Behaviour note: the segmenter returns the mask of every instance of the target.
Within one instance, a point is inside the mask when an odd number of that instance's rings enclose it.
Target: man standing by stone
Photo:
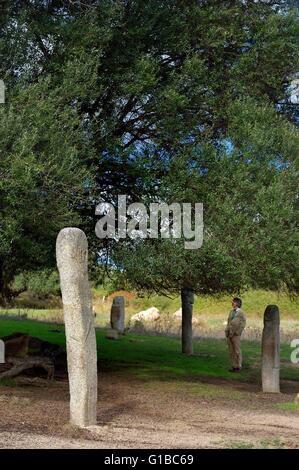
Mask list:
[[[225,330],[225,334],[227,339],[230,357],[232,365],[232,369],[229,370],[232,372],[240,372],[242,367],[241,337],[241,335],[245,327],[246,323],[246,318],[244,313],[241,309],[242,303],[242,299],[235,297],[232,301],[232,305],[233,309],[229,314],[227,325]]]

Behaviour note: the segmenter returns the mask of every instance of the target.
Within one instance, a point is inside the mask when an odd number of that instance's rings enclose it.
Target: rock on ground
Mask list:
[[[179,308],[172,316],[173,320],[181,320],[182,318],[182,308]],[[192,324],[195,325],[199,325],[199,323],[200,323],[198,319],[193,316],[192,320]]]
[[[132,322],[141,321],[155,321],[159,319],[160,318],[160,314],[157,308],[156,307],[152,307],[148,309],[140,312],[132,316],[131,319]]]

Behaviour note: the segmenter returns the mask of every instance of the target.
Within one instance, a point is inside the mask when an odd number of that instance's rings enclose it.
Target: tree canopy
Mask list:
[[[7,287],[15,274],[25,268],[54,265],[54,244],[57,231],[66,224],[77,224],[88,234],[95,267],[101,250],[121,268],[122,277],[137,287],[170,291],[178,289],[187,282],[198,292],[232,291],[251,284],[274,288],[284,286],[293,292],[298,289],[296,264],[298,260],[295,235],[297,206],[296,185],[298,158],[298,107],[289,100],[289,87],[298,70],[298,51],[299,23],[297,10],[288,7],[285,1],[245,0],[227,1],[201,0],[106,0],[98,1],[3,1],[0,25],[0,74],[7,86],[7,102],[1,109],[1,232],[0,265]],[[94,235],[96,203],[100,201],[115,202],[118,194],[126,194],[130,201],[203,202],[206,231],[204,245],[198,252],[182,250],[180,244],[167,240],[140,244],[129,241],[99,240]]]
[[[185,250],[184,239],[162,239],[132,240],[116,243],[114,247],[114,257],[120,270],[120,277],[124,283],[126,279],[138,289],[176,294],[181,288],[189,288],[197,293],[236,292],[243,288],[251,286],[296,292],[298,288],[298,198],[297,191],[299,136],[292,126],[274,111],[269,104],[258,105],[250,99],[236,102],[228,109],[229,123],[227,141],[217,146],[210,143],[190,144],[181,147],[169,165],[169,171],[160,181],[156,193],[145,191],[144,200],[148,207],[150,202],[165,201],[170,205],[174,202],[202,202],[204,209],[204,243],[199,250]],[[156,176],[151,176],[156,184]]]

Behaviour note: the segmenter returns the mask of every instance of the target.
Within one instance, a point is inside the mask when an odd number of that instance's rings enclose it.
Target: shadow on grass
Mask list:
[[[181,381],[198,383],[203,382],[220,385],[227,383],[234,383],[239,384],[246,383],[254,389],[260,389],[260,343],[252,341],[242,341],[242,348],[244,360],[244,367],[241,373],[235,374],[228,371],[230,367],[226,342],[224,338],[220,339],[205,338],[194,340],[194,355],[188,356],[181,353],[181,341],[178,337],[148,336],[129,333],[123,336],[117,341],[107,339],[105,329],[97,329],[96,333],[98,349],[99,367],[105,372],[127,373],[143,381]],[[65,347],[64,325],[53,327],[53,324],[29,320],[24,321],[7,319],[0,319],[0,337],[5,336],[17,331],[22,332]],[[282,367],[281,378],[286,381],[295,381],[298,385],[299,377],[298,368],[292,367],[290,361],[291,347],[287,344],[281,344]],[[283,384],[287,391],[291,387],[287,384]]]

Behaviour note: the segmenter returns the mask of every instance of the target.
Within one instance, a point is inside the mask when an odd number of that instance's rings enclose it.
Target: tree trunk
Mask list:
[[[194,299],[194,293],[189,289],[185,288],[181,290],[182,312],[182,353],[191,355],[193,354],[192,333],[192,315]]]
[[[2,260],[0,262],[0,304],[3,308],[4,307],[8,306],[12,298],[10,289],[9,284],[7,281],[7,276],[5,275],[4,264]]]
[[[3,271],[3,264],[0,259],[0,306],[5,307],[4,292],[4,288]]]
[[[0,307],[7,307],[11,305],[13,299],[26,290],[23,286],[21,289],[16,290],[12,289],[12,282],[14,277],[12,272],[8,272],[5,268],[5,262],[0,258]]]

